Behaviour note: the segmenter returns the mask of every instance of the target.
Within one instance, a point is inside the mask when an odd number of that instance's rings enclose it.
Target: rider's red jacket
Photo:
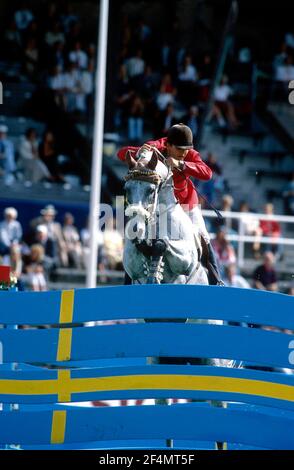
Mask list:
[[[212,176],[212,171],[202,160],[200,155],[196,150],[192,149],[188,151],[188,152],[184,160],[184,168],[180,171],[176,169],[173,172],[173,177],[175,189],[175,196],[181,205],[187,205],[190,210],[198,204],[198,198],[196,190],[190,178],[191,176],[204,181],[210,180]],[[126,153],[129,149],[135,159],[136,154],[140,147],[127,146],[120,149],[117,154],[119,159],[123,161],[125,160]],[[162,138],[158,140],[146,142],[148,144],[157,148],[161,153],[165,154],[166,150],[166,138]]]

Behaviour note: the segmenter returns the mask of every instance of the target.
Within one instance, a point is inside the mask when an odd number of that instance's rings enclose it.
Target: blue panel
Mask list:
[[[150,323],[146,324],[135,324],[93,327],[89,328],[73,328],[71,360],[97,359],[102,358],[146,357],[153,356],[218,358],[232,359],[278,367],[292,367],[289,363],[289,344],[294,336],[258,329],[229,327],[212,325],[171,323]],[[3,344],[4,362],[51,362],[56,360],[56,355],[59,330],[55,328],[42,330],[0,330],[0,340]]]
[[[59,291],[43,292],[2,292],[0,294],[0,302],[1,306],[0,315],[0,324],[34,324],[38,325],[47,324],[55,324],[59,323],[61,294]]]
[[[195,366],[162,366],[151,366],[137,367],[133,366],[112,368],[86,369],[71,371],[71,379],[101,377],[140,376],[158,374],[163,378],[165,374],[174,375],[179,379],[184,375],[212,377],[224,377],[260,381],[268,384],[268,393],[270,394],[271,384],[279,384],[292,386],[294,395],[294,376],[277,373],[219,367]],[[97,391],[82,393],[73,393],[70,398],[72,402],[79,401],[112,400],[156,398],[162,397],[169,398],[185,398],[205,400],[232,401],[232,400],[294,410],[294,401],[280,400],[262,396],[251,395],[246,393],[246,384],[244,389],[244,393],[222,392],[211,391],[209,388],[204,391],[192,390],[178,390],[175,383],[175,390],[171,381],[169,385],[170,390],[135,390]],[[0,379],[14,380],[17,384],[18,380],[51,380],[57,378],[57,371],[47,370],[42,369],[34,372],[8,371],[0,373]],[[0,402],[7,403],[55,403],[57,399],[57,394],[47,395],[31,395],[3,394],[0,389]]]
[[[184,440],[219,441],[232,442],[273,449],[294,449],[293,420],[285,417],[278,417],[256,412],[242,411],[218,408],[194,407],[186,404],[174,406],[109,407],[110,408],[72,410],[67,412],[67,423],[64,443],[77,442],[138,439],[165,439],[170,438]],[[50,418],[48,412],[32,413],[15,413],[1,412],[0,417],[0,443],[41,444],[49,443],[50,435]]]
[[[3,362],[24,362],[33,363],[52,362],[56,360],[59,334],[59,330],[55,328],[53,329],[16,330],[8,330],[4,329],[0,330],[0,342],[2,342],[3,348]]]
[[[217,286],[153,285],[141,285],[136,286],[121,286],[98,289],[82,289],[76,291],[75,300],[76,304],[74,320],[78,322],[86,320],[79,305],[87,305],[87,310],[91,317],[89,320],[121,318],[193,318],[220,319],[261,324],[271,324],[287,328],[294,328],[293,312],[294,308],[294,298],[283,294],[251,290],[231,288],[221,289]],[[283,311],[283,315],[276,316],[276,311]],[[96,305],[96,309],[92,307]]]
[[[293,297],[278,293],[274,293],[252,290],[231,288],[221,289],[217,286],[143,285],[139,286],[120,286],[75,290],[74,321],[78,323],[93,320],[139,318],[191,318],[220,319],[276,326],[283,328],[294,329],[293,313],[294,307],[294,301]],[[29,293],[25,292],[11,293],[2,293],[1,304],[0,323],[33,324],[47,324],[58,323],[59,319],[60,292]],[[282,310],[283,315],[275,315]],[[40,317],[40,304],[42,313]]]

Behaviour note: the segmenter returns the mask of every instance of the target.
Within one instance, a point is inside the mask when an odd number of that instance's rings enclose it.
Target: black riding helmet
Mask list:
[[[177,148],[184,149],[189,149],[193,148],[193,135],[191,129],[183,123],[179,123],[179,124],[174,125],[168,130],[167,135],[167,142],[172,145],[176,146]]]

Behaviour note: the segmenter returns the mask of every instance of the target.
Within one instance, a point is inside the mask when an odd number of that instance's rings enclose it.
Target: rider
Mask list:
[[[118,152],[118,158],[124,161],[128,150],[135,159],[142,151],[156,149],[166,158],[166,163],[170,166],[173,171],[173,176],[175,197],[188,214],[194,224],[196,224],[207,248],[207,262],[203,261],[208,270],[209,285],[223,285],[220,275],[216,259],[199,205],[198,196],[195,187],[190,178],[191,177],[206,181],[212,178],[212,171],[202,160],[200,155],[197,151],[193,149],[193,136],[191,128],[181,123],[172,126],[167,133],[167,137],[145,143],[141,148],[129,146],[121,148]]]

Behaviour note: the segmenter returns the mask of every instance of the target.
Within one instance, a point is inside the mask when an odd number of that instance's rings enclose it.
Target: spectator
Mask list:
[[[37,182],[46,179],[52,179],[49,170],[39,157],[38,145],[37,136],[35,129],[29,128],[26,132],[24,137],[22,137],[19,149],[20,164],[22,169],[24,172],[24,179],[27,181]]]
[[[234,264],[236,261],[236,257],[234,248],[226,238],[226,231],[223,229],[219,229],[216,235],[216,238],[211,242],[216,252],[216,253],[220,266],[222,272],[225,267],[230,264]]]
[[[12,142],[7,138],[8,127],[5,125],[0,125],[0,178],[2,175],[6,184],[10,184],[14,181],[14,177],[13,173],[15,172],[16,168],[14,154],[14,146]]]
[[[3,256],[2,263],[3,265],[10,266],[12,276],[16,277],[17,281],[17,286],[19,290],[23,290],[22,275],[23,263],[22,258],[21,245],[16,242],[13,242],[10,247],[9,254]]]
[[[236,273],[236,265],[234,264],[229,264],[225,269],[225,276],[224,281],[226,285],[226,286],[231,287],[242,288],[246,289],[250,288],[250,286],[246,279],[240,275]]]
[[[48,84],[49,88],[54,91],[54,98],[57,105],[58,106],[64,110],[66,109],[65,87],[65,78],[63,73],[62,72],[61,67],[56,65],[53,69],[52,72],[49,77]]]
[[[80,237],[77,229],[74,225],[74,216],[70,213],[66,213],[64,216],[64,223],[62,229],[63,237],[65,241],[67,252],[68,252],[69,266],[76,268],[83,268],[83,257],[82,246],[80,241]]]
[[[226,212],[232,212],[233,210],[234,201],[233,197],[229,194],[225,194],[222,198],[221,211],[225,213]],[[233,224],[232,222],[232,218],[226,217],[226,214],[224,214],[225,218],[224,224],[227,230],[228,229],[232,234],[232,228]]]
[[[56,147],[56,143],[54,135],[50,130],[47,130],[44,135],[39,147],[39,156],[46,166],[51,176],[55,182],[65,182],[63,175],[62,175],[58,161],[59,154]]]
[[[254,287],[261,290],[276,291],[278,290],[277,281],[277,276],[276,271],[274,266],[275,258],[273,252],[266,252],[264,255],[264,263],[256,268],[253,274],[254,283]]]
[[[180,81],[185,82],[191,83],[195,83],[197,81],[198,77],[197,71],[195,66],[193,64],[191,55],[187,55],[184,60],[182,71],[180,72],[178,77]]]
[[[81,91],[80,82],[80,72],[77,67],[76,63],[72,62],[66,67],[66,71],[63,77],[66,111],[72,112],[77,110],[77,94]]]
[[[143,59],[142,49],[138,49],[135,56],[133,56],[128,59],[126,64],[127,68],[128,75],[131,80],[136,79],[139,77],[143,76],[145,67],[145,62]]]
[[[23,6],[18,10],[15,13],[14,17],[17,28],[21,31],[22,31],[26,30],[32,20],[33,20],[34,16],[32,12],[29,8],[27,4],[27,2],[23,2]]]
[[[62,31],[60,23],[57,21],[53,23],[52,29],[50,29],[45,35],[45,40],[46,44],[50,47],[53,47],[56,42],[60,42],[64,43],[65,41],[65,36],[63,32]]]
[[[80,89],[77,95],[76,101],[77,109],[83,113],[84,113],[90,110],[91,99],[93,94],[94,88],[94,72],[93,63],[89,61],[87,69],[82,71],[80,75],[79,84]]]
[[[88,63],[88,59],[87,54],[83,51],[81,47],[81,42],[77,41],[74,46],[74,48],[69,54],[69,58],[70,62],[74,62],[80,70],[81,69],[87,69]]]
[[[233,94],[233,90],[228,84],[228,77],[224,75],[219,86],[217,86],[214,91],[214,103],[209,119],[216,117],[217,120],[220,127],[225,127],[226,123],[225,118],[229,121],[228,122],[232,129],[236,129],[240,124],[236,116],[234,107],[232,103],[229,98]]]
[[[40,245],[36,244],[31,247],[30,254],[24,258],[24,272],[26,273],[25,280],[27,285],[31,290],[36,291],[47,291],[47,283],[44,271],[44,265],[43,267],[44,259],[44,248]]]
[[[37,225],[46,225],[48,232],[48,238],[56,243],[58,251],[59,260],[62,266],[67,267],[68,265],[68,255],[66,249],[65,241],[62,233],[62,229],[60,224],[54,220],[57,213],[53,205],[46,205],[41,211],[41,216],[31,221],[31,227],[35,233]]]
[[[199,70],[198,91],[198,98],[200,102],[207,102],[209,95],[209,88],[211,81],[211,80],[213,73],[213,67],[211,55],[207,54],[205,54],[202,62],[200,65]]]
[[[269,219],[271,218],[269,217],[274,214],[274,207],[272,203],[267,203],[264,207],[264,211],[267,216],[270,216],[267,218],[268,219],[260,220],[260,226],[261,232],[263,237],[267,237],[275,239],[279,238],[281,235],[281,229],[280,225],[277,221]],[[266,245],[266,250],[269,251],[269,250],[276,254],[279,248],[278,243],[276,243],[271,245],[271,244]]]
[[[139,95],[134,95],[131,101],[128,116],[128,136],[129,140],[133,142],[137,142],[142,141],[143,137],[143,124],[144,108],[144,104],[142,100]]]
[[[294,287],[290,287],[287,291],[287,295],[289,295],[294,296]]]
[[[250,213],[250,210],[247,202],[242,202],[240,205],[239,212],[245,213],[242,218],[242,222],[244,230],[244,234],[250,236],[256,236],[256,241],[253,242],[252,248],[255,260],[260,258],[260,243],[259,239],[262,235],[262,231],[258,219],[254,215]]]
[[[59,264],[58,255],[58,247],[57,242],[48,236],[48,229],[46,225],[42,224],[36,226],[33,242],[33,244],[37,244],[43,246],[44,252],[43,265],[46,273],[48,274]]]
[[[294,173],[292,173],[291,178],[291,179],[284,189],[282,193],[284,204],[285,213],[289,215],[294,215]]]
[[[171,93],[165,91],[165,86],[163,85],[161,85],[159,92],[156,99],[156,103],[159,110],[160,111],[164,111],[167,107],[170,104],[174,105],[174,95]]]
[[[13,207],[7,207],[4,211],[4,220],[0,222],[0,255],[9,254],[11,245],[14,244],[18,244],[21,242],[23,233],[21,225],[17,219],[18,215],[17,210]]]

